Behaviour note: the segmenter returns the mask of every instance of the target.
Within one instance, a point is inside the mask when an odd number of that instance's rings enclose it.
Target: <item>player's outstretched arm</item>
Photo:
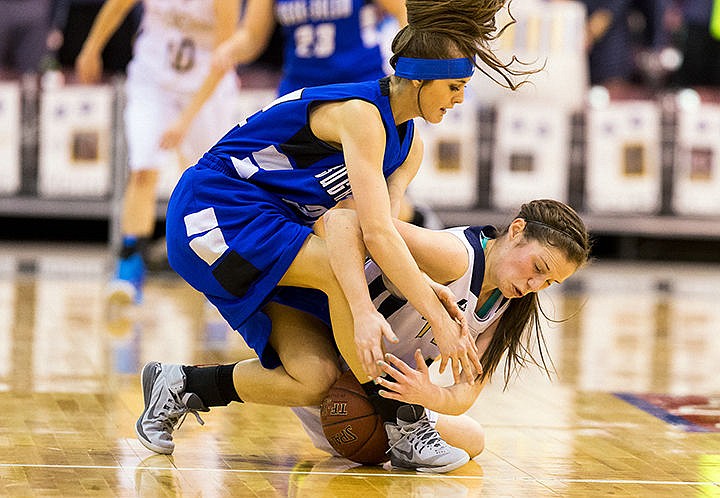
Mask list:
[[[245,5],[245,10],[239,26],[234,33],[214,50],[212,61],[213,67],[224,72],[231,69],[236,65],[250,64],[260,56],[268,45],[275,25],[275,19],[273,9],[275,0],[246,0]]]
[[[336,341],[341,352],[355,373],[361,368],[373,378],[382,373],[373,360],[374,357],[382,357],[382,339],[396,344],[398,339],[385,319],[376,309],[370,297],[364,270],[364,264],[366,253],[359,224],[354,211],[347,209],[332,209],[323,216],[324,235],[331,267],[346,298],[352,314],[354,326],[354,340],[336,334]],[[357,359],[353,358],[353,351],[357,353]],[[356,359],[362,364],[357,364]]]
[[[100,10],[97,17],[92,26],[88,37],[84,43],[75,63],[75,72],[79,82],[87,84],[97,83],[102,78],[103,66],[101,54],[107,42],[115,32],[130,10],[139,0],[107,0]]]
[[[458,379],[462,370],[468,373],[467,382],[473,382],[473,365],[479,365],[473,344],[462,332],[462,327],[453,320],[426,281],[397,229],[393,226],[391,203],[386,183],[381,170],[385,145],[385,133],[376,108],[367,103],[352,100],[328,108],[326,115],[333,126],[316,121],[318,129],[327,133],[327,138],[316,132],[317,137],[341,143],[365,245],[370,254],[386,275],[432,326],[442,354],[442,369],[451,364],[454,374]],[[382,359],[374,356],[373,361]]]
[[[176,121],[167,128],[160,139],[160,148],[170,149],[178,146],[186,135],[193,121],[205,103],[211,96],[226,73],[226,70],[216,68],[211,66],[203,82]],[[216,46],[229,39],[236,28],[239,16],[239,2],[229,2],[225,0],[215,0],[214,5],[216,22],[215,29]]]
[[[473,404],[484,387],[486,382],[477,382],[471,385],[467,383],[457,383],[449,387],[442,387],[433,383],[430,377],[429,370],[419,349],[415,353],[416,369],[412,368],[405,362],[391,353],[386,353],[385,360],[381,364],[381,369],[395,380],[391,381],[384,377],[375,379],[382,388],[380,395],[386,398],[393,399],[407,403],[421,405],[436,412],[451,415],[459,415],[465,413]]]

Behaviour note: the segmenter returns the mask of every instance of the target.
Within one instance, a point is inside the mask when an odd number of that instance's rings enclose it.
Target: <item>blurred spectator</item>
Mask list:
[[[580,0],[586,5],[588,18],[587,25],[587,46],[589,53],[590,81],[592,85],[604,85],[629,81],[633,71],[633,64],[631,50],[631,35],[627,20],[627,13],[631,0]]]
[[[0,71],[10,76],[26,73],[39,73],[41,62],[46,52],[45,42],[49,27],[50,13],[52,6],[52,0],[0,0]]]
[[[48,48],[56,54],[57,60],[62,67],[70,69],[74,67],[75,61],[95,19],[105,0],[53,0],[53,5],[51,23],[51,30],[47,39]],[[103,50],[103,66],[108,73],[124,72],[132,56],[132,44],[142,16],[142,4],[138,3],[123,21],[118,29],[112,36]]]
[[[667,20],[670,25],[671,29],[677,29],[679,36],[678,44],[682,53],[683,61],[675,79],[676,84],[680,86],[703,87],[720,87],[720,40],[712,35],[710,28],[713,5],[713,0],[674,0],[673,10]]]
[[[663,23],[664,16],[669,0],[580,0],[586,6],[588,15],[586,37],[589,56],[590,79],[591,85],[602,85],[608,87],[612,96],[620,97],[637,95],[637,86],[633,89],[631,83],[654,83],[657,78],[656,74],[644,74],[648,69],[648,65],[642,62],[654,59],[646,54],[659,54],[670,42]]]

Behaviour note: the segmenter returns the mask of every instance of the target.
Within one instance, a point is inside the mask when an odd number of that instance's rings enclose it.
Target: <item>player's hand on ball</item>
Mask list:
[[[376,377],[382,373],[377,362],[382,360],[384,352],[382,345],[383,338],[392,343],[397,343],[398,339],[391,327],[384,317],[374,309],[361,317],[354,317],[354,321],[355,325],[354,329],[357,354],[363,368],[368,375],[372,378]]]
[[[404,361],[390,353],[385,354],[386,361],[381,361],[380,365],[383,371],[392,377],[394,381],[381,377],[375,380],[382,389],[378,393],[383,397],[413,404],[418,404],[428,407],[437,397],[436,393],[439,387],[432,383],[428,368],[419,348],[415,353],[415,360],[417,368],[412,368]]]

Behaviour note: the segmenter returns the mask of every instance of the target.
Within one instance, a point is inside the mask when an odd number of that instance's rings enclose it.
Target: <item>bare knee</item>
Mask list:
[[[485,434],[483,426],[477,421],[466,415],[456,416],[440,415],[436,427],[441,436],[448,444],[465,450],[473,458],[481,454],[485,447]]]
[[[485,435],[483,427],[479,424],[477,424],[477,428],[469,431],[466,435],[466,446],[464,449],[467,451],[471,458],[474,458],[482,453],[485,447]]]
[[[302,386],[304,402],[306,406],[319,405],[327,394],[329,390],[337,380],[341,373],[339,367],[338,362],[327,358],[317,356],[304,358],[302,371],[296,377]]]

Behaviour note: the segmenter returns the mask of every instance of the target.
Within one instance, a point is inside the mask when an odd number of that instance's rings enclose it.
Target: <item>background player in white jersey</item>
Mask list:
[[[432,383],[425,363],[441,356],[427,321],[403,298],[371,260],[366,265],[361,285],[367,286],[374,306],[388,321],[400,341],[385,346],[393,354],[382,367],[393,379],[380,379],[374,401],[377,409],[391,413],[393,418],[386,426],[391,444],[410,445],[418,433],[428,434],[427,427],[436,424],[437,433],[445,439],[443,452],[436,461],[419,453],[412,462],[395,452],[390,455],[394,466],[444,472],[467,460],[457,456],[458,448],[474,457],[485,447],[483,429],[477,422],[462,414],[471,406],[506,354],[505,382],[513,370],[531,362],[547,368],[543,351],[538,362],[529,356],[531,342],[544,343],[538,316],[537,292],[569,277],[588,260],[590,249],[589,237],[583,222],[571,208],[554,200],[537,200],[524,205],[509,227],[498,234],[493,227],[464,227],[435,232],[398,221],[397,226],[421,269],[431,278],[446,285],[450,295],[462,309],[481,358],[483,371],[474,384],[456,381],[451,387],[439,387]],[[183,385],[175,394],[184,404],[156,421],[173,426],[184,413],[240,401],[293,406],[293,400],[280,398],[270,383],[259,388],[236,365],[259,360],[251,359],[231,365],[200,367],[164,365],[162,369],[182,371]],[[314,291],[303,289],[280,295],[277,301],[284,304],[275,315],[274,327],[327,327],[329,323],[326,303]],[[358,225],[353,210],[330,210],[324,217],[325,237],[329,244],[341,244],[346,251],[335,253],[337,262],[347,268],[345,259],[356,257],[358,249],[364,257]],[[318,448],[333,452],[321,432],[318,407],[295,410]],[[399,413],[398,408],[411,403],[431,409],[428,416],[416,407]]]
[[[144,14],[129,66],[126,86],[127,102],[125,120],[130,172],[125,193],[121,226],[123,241],[120,255],[111,289],[111,295],[139,302],[145,273],[143,252],[155,228],[159,154],[161,149],[176,149],[183,164],[193,164],[233,123],[232,103],[237,97],[237,84],[235,75],[211,66],[212,50],[230,36],[236,28],[239,16],[239,2],[235,0],[143,0]],[[108,0],[102,8],[76,61],[76,73],[81,83],[96,83],[102,76],[102,49],[128,13],[139,0]]]

